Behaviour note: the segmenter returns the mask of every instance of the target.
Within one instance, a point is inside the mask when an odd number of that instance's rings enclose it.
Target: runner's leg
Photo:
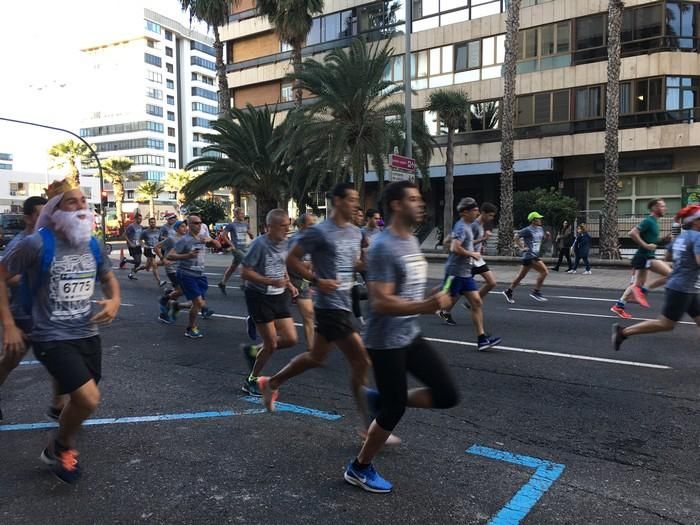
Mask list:
[[[96,409],[100,401],[100,393],[96,383],[92,379],[74,391],[69,394],[69,400],[62,411],[59,421],[59,427],[57,435],[59,443],[69,448],[75,448],[75,438],[82,424]]]
[[[484,335],[483,314],[482,308],[483,302],[478,291],[470,291],[463,294],[469,303],[470,305],[470,311],[471,319],[478,337]]]
[[[521,266],[520,270],[511,284],[509,288],[511,291],[515,289],[529,272],[531,267],[532,266]]]
[[[351,386],[356,402],[359,411],[365,425],[368,419],[367,408],[362,388],[367,385],[370,361],[361,338],[357,332],[354,332],[342,340],[335,341],[336,346],[342,351],[351,368]]]
[[[492,271],[489,271],[479,275],[485,280],[485,284],[480,287],[479,291],[479,295],[482,299],[487,296],[489,292],[495,288],[497,283],[494,275]]]
[[[307,350],[311,349],[313,345],[314,335],[314,322],[313,301],[310,299],[301,299],[297,298],[297,304],[302,320]]]
[[[298,355],[291,360],[286,366],[269,379],[269,383],[271,390],[277,390],[283,384],[290,379],[305,372],[310,369],[319,367],[323,365],[326,359],[328,354],[332,348],[332,344],[327,341],[325,337],[316,332],[314,336],[314,342],[311,350]]]
[[[258,377],[271,356],[277,349],[283,349],[293,346],[298,343],[298,338],[294,322],[292,318],[285,318],[262,324],[256,324],[256,327],[263,341],[263,345],[257,354],[255,364],[252,370],[251,376]]]

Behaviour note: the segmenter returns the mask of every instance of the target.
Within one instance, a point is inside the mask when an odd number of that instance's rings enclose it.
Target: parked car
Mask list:
[[[23,215],[18,213],[4,213],[0,215],[0,247],[4,247],[19,233],[24,230],[25,226]]]

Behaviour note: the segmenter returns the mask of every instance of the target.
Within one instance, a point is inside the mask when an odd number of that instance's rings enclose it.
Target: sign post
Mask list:
[[[397,154],[390,154],[389,164],[391,169],[391,181],[409,180],[414,183],[415,179],[416,167],[417,167],[415,159]]]

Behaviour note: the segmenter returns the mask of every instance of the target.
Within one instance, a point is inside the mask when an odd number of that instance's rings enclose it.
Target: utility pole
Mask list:
[[[405,4],[405,41],[404,72],[405,118],[406,129],[405,133],[406,137],[405,156],[413,158],[412,149],[412,107],[411,70],[411,45],[412,23],[412,4],[413,0],[404,0]]]

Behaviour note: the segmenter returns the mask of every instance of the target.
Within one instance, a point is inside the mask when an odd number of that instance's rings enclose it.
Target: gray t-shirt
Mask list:
[[[351,290],[354,283],[354,263],[360,259],[362,235],[358,227],[349,223],[340,228],[333,220],[328,219],[302,232],[299,237],[298,244],[306,254],[311,254],[312,262],[316,276],[322,279],[334,279],[340,282],[340,287],[330,294],[325,294],[319,290],[315,295],[314,306],[319,309],[331,309],[352,311]]]
[[[673,256],[673,270],[667,282],[666,288],[676,291],[686,293],[700,293],[700,267],[697,263],[696,259],[696,255],[700,255],[700,232],[692,230],[683,230],[680,236],[675,239],[673,243],[669,248]]]
[[[40,275],[43,243],[40,233],[34,233],[19,244],[2,262],[10,275],[28,273],[30,290],[37,289],[36,294],[33,298],[31,316],[33,320],[32,340],[41,342],[80,339],[88,338],[98,334],[98,327],[89,320],[94,314],[91,301],[97,283],[96,277],[103,278],[111,272],[111,262],[105,251],[102,252],[101,263],[99,267],[87,241],[78,248],[55,236],[55,249],[54,258],[47,275]]]
[[[21,280],[20,283],[15,287],[10,288],[10,308],[12,315],[15,320],[27,320],[31,319],[31,315],[25,311],[25,308],[22,300],[21,287]],[[16,236],[5,246],[5,252],[4,259],[11,257],[11,253],[16,249],[22,239],[23,240],[29,236],[26,232],[23,231],[15,235]]]
[[[286,259],[288,251],[288,242],[286,239],[278,243],[273,242],[267,235],[263,235],[256,238],[251,244],[242,262],[243,266],[249,268],[259,274],[272,279],[283,279],[286,275]],[[250,281],[245,281],[245,288],[267,295],[279,295],[285,292],[285,287],[266,286]]]
[[[128,241],[130,246],[138,246],[140,241],[143,230],[143,226],[135,223],[130,223],[132,224],[128,225],[125,231],[125,235]]]
[[[159,239],[161,241],[167,238],[175,236],[176,233],[174,227],[173,227],[166,223],[160,227],[159,234],[160,232]]]
[[[160,242],[159,245],[164,258],[167,258],[168,253],[174,249],[175,243],[179,238],[177,234],[170,236]],[[177,271],[177,263],[175,264],[169,264],[165,265],[166,273],[171,274],[175,274]]]
[[[248,238],[249,225],[247,222],[233,221],[226,226],[225,230],[230,233],[230,235],[234,248],[244,251],[248,250],[248,244],[249,236]]]
[[[292,235],[288,240],[289,246],[288,251],[291,252],[294,247],[298,242],[301,235],[304,231],[299,230]],[[297,280],[301,280],[302,278],[301,276],[296,274],[289,269],[288,270],[288,275],[292,278]],[[311,256],[308,252],[302,257],[302,261],[307,262],[311,262]]]
[[[472,261],[471,257],[456,254],[455,252],[450,251],[446,264],[445,271],[447,275],[458,277],[471,277],[471,273]],[[458,241],[465,250],[474,251],[473,242],[473,233],[471,224],[466,223],[460,219],[453,228],[451,236],[452,241]]]
[[[485,230],[482,223],[478,220],[474,220],[471,224],[471,228],[473,240],[482,239],[485,234]],[[481,249],[483,244],[483,241],[473,244],[474,248],[474,251],[481,253]]]
[[[203,275],[205,266],[205,259],[206,251],[205,238],[200,235],[199,238],[195,238],[189,232],[177,240],[174,247],[175,253],[182,254],[190,253],[194,250],[199,250],[198,258],[192,258],[182,259],[177,261],[177,270],[185,275],[195,276],[199,276]]]
[[[530,260],[539,257],[542,241],[544,237],[544,229],[540,226],[533,226],[531,225],[524,228],[518,232],[518,236],[522,239],[527,250],[522,253],[522,258],[525,260]]]
[[[376,236],[382,232],[382,230],[378,228],[375,228],[371,229],[366,226],[362,228],[362,231],[364,235],[368,245],[371,245],[372,242]]]
[[[144,241],[145,247],[152,248],[159,242],[160,236],[160,230],[157,228],[147,228],[143,229],[141,234],[140,239]]]
[[[419,301],[424,300],[428,265],[416,238],[412,236],[406,238],[395,235],[386,229],[375,238],[368,252],[368,281],[395,283],[395,294],[405,300]],[[400,348],[408,346],[421,332],[416,315],[402,316],[379,314],[372,310],[372,304],[370,300],[370,314],[364,335],[365,344],[368,348],[377,349]]]

